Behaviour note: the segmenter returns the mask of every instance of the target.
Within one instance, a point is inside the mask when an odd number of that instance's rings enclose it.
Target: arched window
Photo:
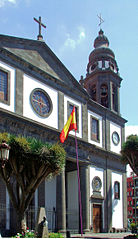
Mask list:
[[[102,84],[100,89],[101,91],[101,103],[103,106],[108,108],[108,86],[106,84]]]
[[[114,199],[120,199],[120,183],[117,181],[115,181],[114,186]]]

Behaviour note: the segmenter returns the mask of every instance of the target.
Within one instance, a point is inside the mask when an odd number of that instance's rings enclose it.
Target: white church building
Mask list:
[[[89,55],[86,76],[78,82],[42,39],[42,36],[38,35],[38,39],[34,40],[26,39],[4,35],[0,35],[0,132],[7,132],[18,135],[29,136],[40,138],[41,140],[53,143],[58,142],[60,133],[72,110],[74,105],[77,113],[77,131],[78,153],[82,210],[82,218],[83,232],[108,232],[114,229],[119,230],[124,230],[127,226],[127,208],[126,185],[126,167],[121,161],[120,150],[125,138],[124,132],[126,120],[120,114],[119,90],[122,79],[119,74],[119,70],[116,62],[114,53],[109,47],[109,41],[101,29],[94,41],[94,47]],[[80,232],[80,226],[77,172],[75,142],[74,132],[72,131],[63,145],[67,153],[65,170],[58,176],[49,181],[44,181],[36,191],[31,206],[35,208],[42,207],[46,208],[47,216],[49,223],[49,230],[66,232],[68,230],[75,232]],[[7,230],[14,230],[16,223],[16,218],[6,188],[0,178],[0,228]],[[33,213],[33,221],[37,213]],[[49,217],[50,210],[52,212]]]

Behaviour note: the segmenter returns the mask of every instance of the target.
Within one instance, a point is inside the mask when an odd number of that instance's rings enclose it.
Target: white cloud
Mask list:
[[[125,137],[127,138],[129,135],[134,134],[134,135],[137,134],[138,136],[138,126],[134,125],[136,126],[126,126],[125,129]]]
[[[80,26],[79,28],[78,26],[79,34],[77,42],[80,43],[85,39],[85,29],[84,28]]]
[[[76,41],[75,40],[71,38],[69,34],[67,34],[67,38],[65,42],[64,43],[63,47],[64,49],[70,47],[68,48],[75,49],[76,47]]]
[[[85,29],[83,27],[79,26],[77,30],[78,32],[77,36],[73,37],[75,36],[71,36],[68,32],[67,34],[64,27],[63,29],[63,25],[62,27],[62,31],[64,29],[66,38],[62,46],[59,50],[59,54],[61,55],[67,50],[74,50],[82,43],[86,36],[85,33]]]
[[[9,3],[16,4],[16,0],[0,0],[0,7],[2,7],[7,3]]]

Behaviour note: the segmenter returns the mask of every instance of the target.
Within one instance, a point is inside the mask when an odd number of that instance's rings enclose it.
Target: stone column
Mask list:
[[[65,171],[63,171],[58,177],[57,175],[56,188],[56,227],[58,231],[62,232],[66,232],[66,205],[65,188]]]
[[[45,181],[44,181],[39,185],[38,190],[38,203],[39,207],[45,207]],[[33,200],[34,202],[34,197]]]
[[[89,205],[90,203],[89,198],[90,200],[90,190],[89,173],[89,166],[88,166],[84,165],[86,166],[81,166],[80,169],[80,184],[81,196],[82,212],[82,220],[83,228],[83,232],[89,232],[90,228],[90,209]]]

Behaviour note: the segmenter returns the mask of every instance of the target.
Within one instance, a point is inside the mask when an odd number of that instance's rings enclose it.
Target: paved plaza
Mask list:
[[[129,235],[132,235],[131,232],[125,232],[123,233],[91,233],[85,234],[82,236],[79,234],[74,234],[69,236],[72,238],[95,238],[99,239],[102,238],[106,239],[104,238],[108,239],[112,238],[116,239],[115,238],[119,239],[123,239],[125,237]]]

